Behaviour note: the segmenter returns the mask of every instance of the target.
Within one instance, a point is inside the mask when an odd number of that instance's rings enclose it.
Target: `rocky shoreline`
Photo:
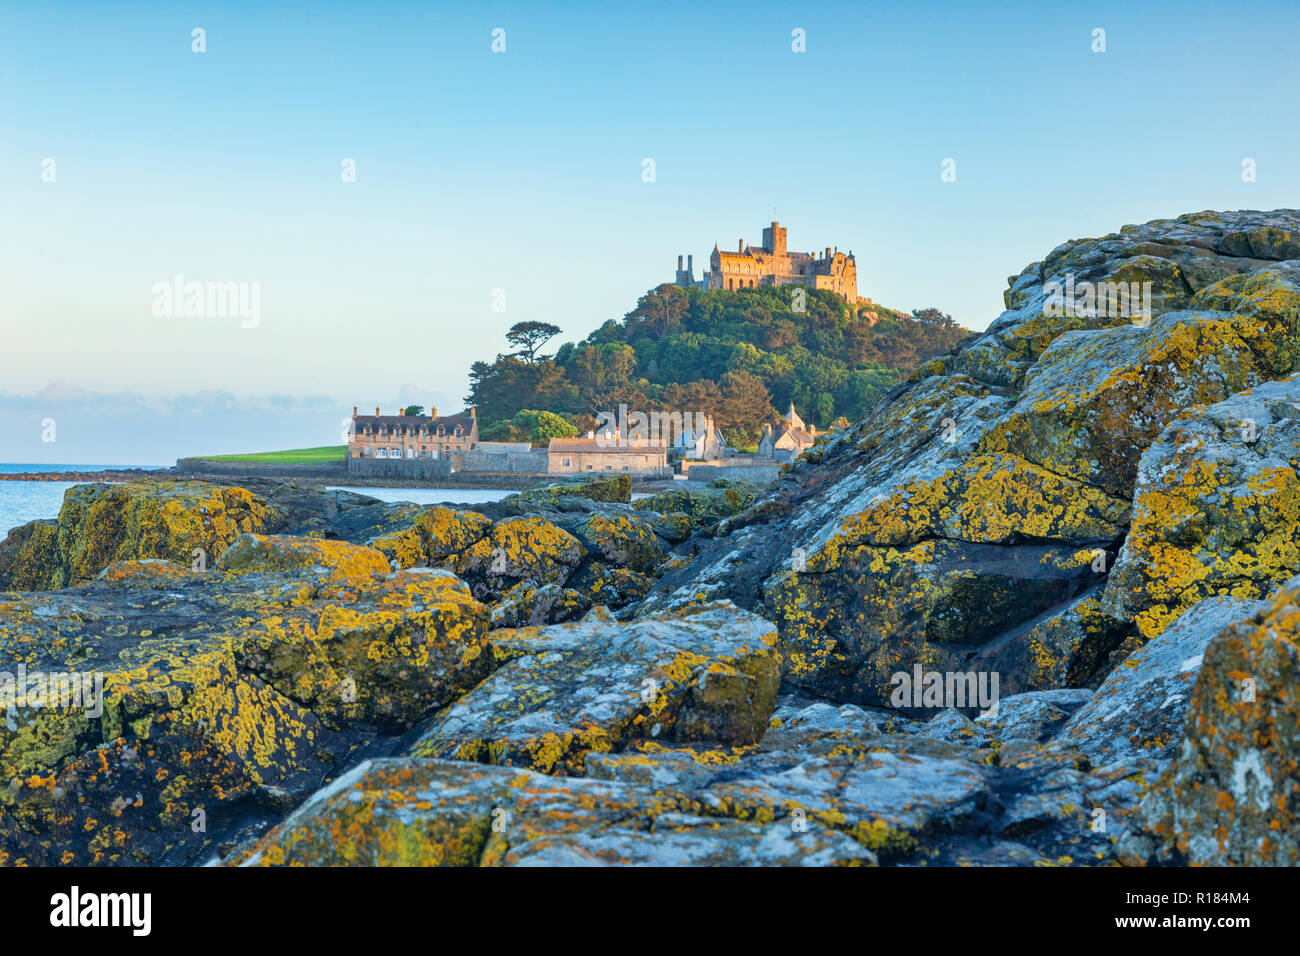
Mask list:
[[[247,466],[234,470],[206,470],[199,468],[118,469],[98,471],[71,471],[0,474],[0,481],[97,482],[127,482],[139,480],[165,480],[198,481],[218,484],[265,488],[287,483],[303,487],[339,486],[374,488],[463,488],[467,490],[526,490],[550,485],[556,481],[556,476],[482,473],[467,475],[456,474],[440,479],[434,485],[427,479],[356,476],[339,469],[337,474],[317,474],[309,470],[296,472],[292,466]],[[632,488],[636,494],[651,493],[671,489],[701,489],[709,483],[701,481],[633,478]]]
[[[285,480],[178,481],[157,475],[69,488],[59,519],[25,524],[0,543],[0,671],[98,676],[103,690],[94,706],[52,706],[53,684],[13,701],[0,732],[0,861],[11,864],[440,865],[1297,865],[1300,854],[1300,211],[1197,213],[1063,244],[1010,280],[1000,318],[890,392],[866,420],[829,435],[765,490],[733,482],[666,488],[636,501],[625,476],[534,487],[486,505],[417,507]],[[1053,289],[1150,282],[1152,315],[1054,309]]]
[[[121,469],[119,470],[88,471],[35,472],[25,473],[0,473],[0,481],[98,482],[115,482],[137,480],[153,476],[164,477],[171,475],[170,469]]]

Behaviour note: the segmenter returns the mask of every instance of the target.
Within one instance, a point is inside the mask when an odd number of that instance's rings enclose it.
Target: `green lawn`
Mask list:
[[[310,448],[246,454],[201,456],[199,460],[225,462],[303,464],[324,463],[345,460],[347,445],[338,445]]]

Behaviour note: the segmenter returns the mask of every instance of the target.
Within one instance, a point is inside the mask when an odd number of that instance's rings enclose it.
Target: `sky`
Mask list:
[[[503,332],[519,320],[551,321],[575,342],[673,275],[677,254],[694,254],[697,275],[714,243],[757,242],[773,216],[788,228],[790,248],[853,250],[861,295],[898,309],[937,307],[977,330],[1000,314],[1006,279],[1065,241],[1196,210],[1300,206],[1300,133],[1293,92],[1300,88],[1300,4],[1288,3],[697,3],[42,3],[5,0],[0,18],[0,461],[167,465],[179,456],[335,444],[352,407],[393,409],[409,401],[454,413],[464,405],[469,364],[507,350]],[[184,283],[243,283],[249,307],[241,316],[193,315],[162,300],[178,274]],[[1255,182],[1243,182],[1242,160],[1255,160]],[[493,52],[493,30],[504,30],[504,52]]]

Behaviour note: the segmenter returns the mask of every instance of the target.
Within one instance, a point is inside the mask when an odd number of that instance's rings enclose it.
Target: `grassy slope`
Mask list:
[[[346,445],[337,445],[269,452],[227,455],[195,456],[201,460],[216,462],[302,464],[326,463],[345,460],[346,454]]]

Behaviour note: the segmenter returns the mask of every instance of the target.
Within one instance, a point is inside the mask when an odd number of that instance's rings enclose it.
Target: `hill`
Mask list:
[[[707,290],[664,284],[647,292],[622,319],[611,319],[579,342],[564,342],[551,357],[537,351],[562,330],[550,324],[533,322],[517,324],[506,338],[520,350],[471,366],[468,402],[476,407],[484,430],[527,409],[560,414],[582,431],[594,427],[596,413],[623,404],[634,410],[710,412],[734,446],[752,445],[764,424],[793,402],[805,420],[824,429],[838,418],[859,419],[884,392],[925,361],[951,351],[968,332],[935,308],[905,313],[877,306],[851,305],[835,293],[789,286],[740,290]]]

